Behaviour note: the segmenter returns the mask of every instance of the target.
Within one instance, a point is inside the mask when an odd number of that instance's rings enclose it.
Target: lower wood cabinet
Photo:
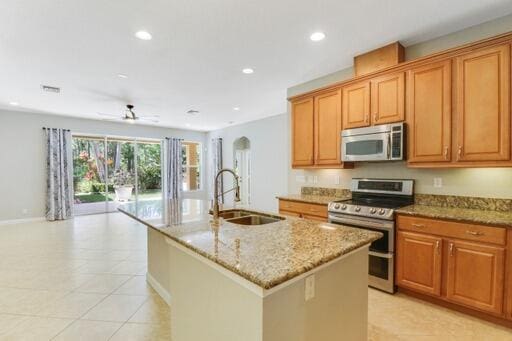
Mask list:
[[[441,292],[441,257],[442,239],[437,237],[402,231],[398,232],[397,245],[397,284],[414,290],[432,295],[440,296]]]
[[[441,300],[504,318],[512,319],[512,231],[505,228],[406,216],[398,215],[397,220],[396,276],[396,286],[419,293],[435,297]]]
[[[503,310],[504,277],[505,261],[504,263],[505,248],[483,245],[460,241],[449,241],[448,247],[447,274],[446,279],[447,287],[446,298],[451,301],[497,314],[500,314]]]
[[[279,199],[279,213],[285,215],[300,217],[307,219],[325,222],[328,220],[327,205],[322,204],[318,204],[299,202],[289,200]]]

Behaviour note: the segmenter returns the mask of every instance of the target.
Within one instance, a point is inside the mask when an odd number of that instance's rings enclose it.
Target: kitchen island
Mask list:
[[[342,226],[283,216],[266,216],[276,221],[259,225],[241,225],[222,218],[217,225],[212,220],[207,201],[187,199],[180,201],[141,201],[121,205],[120,211],[148,226],[148,282],[171,305],[171,329],[174,341],[202,340],[292,341],[309,340],[366,340],[367,321],[368,247],[371,242],[381,237],[379,233]],[[245,210],[244,214],[260,214]]]

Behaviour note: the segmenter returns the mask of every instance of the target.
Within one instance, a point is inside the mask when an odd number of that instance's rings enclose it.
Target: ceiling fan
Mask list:
[[[112,119],[104,119],[102,120],[109,121],[124,121],[129,123],[133,123],[136,121],[143,121],[155,123],[159,123],[158,122],[157,118],[160,116],[156,115],[139,116],[133,111],[134,107],[134,106],[130,104],[126,104],[126,109],[124,116],[121,116],[113,114],[102,113],[98,112],[97,114],[101,116],[111,117],[115,117]]]

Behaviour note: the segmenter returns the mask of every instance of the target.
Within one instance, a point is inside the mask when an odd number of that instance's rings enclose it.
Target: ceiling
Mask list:
[[[123,115],[124,104],[133,103],[138,115],[160,115],[158,125],[206,131],[286,112],[286,88],[350,66],[353,56],[399,39],[406,46],[512,13],[512,0],[374,0],[352,1],[331,0],[319,1],[291,0],[205,0],[201,1],[181,0],[114,1],[96,0],[15,0],[0,3],[0,107],[12,109],[100,119],[98,112]],[[146,30],[154,36],[149,42],[138,39],[133,34],[140,30]],[[314,43],[308,38],[314,31],[324,31],[327,39]],[[61,94],[42,92],[41,84],[61,87]],[[240,72],[247,66],[256,71],[249,75]],[[185,114],[190,108],[201,112],[194,116]],[[9,105],[12,101],[20,103],[16,108]],[[117,74],[126,74],[128,78],[120,78]]]

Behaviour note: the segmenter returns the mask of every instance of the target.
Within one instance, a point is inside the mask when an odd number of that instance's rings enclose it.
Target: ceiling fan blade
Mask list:
[[[114,117],[119,117],[119,115],[105,113],[97,112],[97,114],[101,116]]]
[[[143,121],[157,123],[160,121],[153,119],[145,117],[138,117],[138,120]]]

